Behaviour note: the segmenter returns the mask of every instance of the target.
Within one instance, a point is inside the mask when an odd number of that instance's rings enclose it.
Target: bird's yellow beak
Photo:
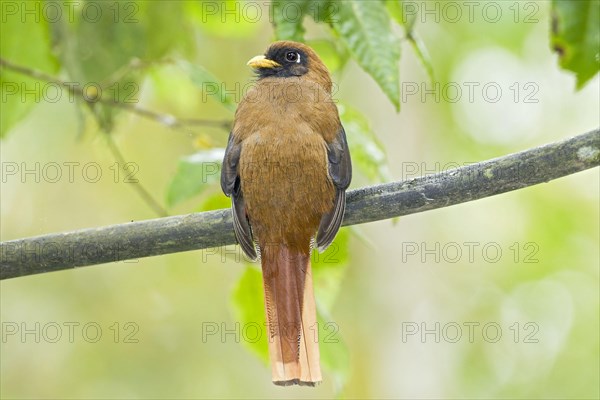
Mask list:
[[[281,67],[281,64],[278,63],[272,60],[268,59],[263,55],[259,55],[254,57],[247,62],[247,65],[255,69],[262,68],[270,68]]]

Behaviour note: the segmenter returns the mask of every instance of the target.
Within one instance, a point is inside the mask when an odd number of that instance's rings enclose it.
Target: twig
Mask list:
[[[600,129],[558,142],[534,148],[521,152],[436,174],[401,182],[395,182],[348,191],[344,225],[360,224],[445,207],[527,187],[585,170],[600,165]],[[102,263],[229,245],[235,243],[230,209],[219,210],[157,219],[7,241],[0,243],[0,278],[5,279]]]
[[[5,59],[0,58],[0,66],[35,79],[55,84],[65,89],[70,93],[81,99],[87,104],[92,105],[96,103],[100,103],[112,107],[121,109],[155,121],[174,129],[182,129],[189,134],[185,126],[207,126],[225,129],[229,129],[232,121],[222,120],[200,119],[189,119],[177,118],[169,114],[160,113],[139,107],[136,105],[116,101],[112,98],[92,97],[82,89],[81,85],[76,85],[72,82],[66,82],[41,71],[35,70],[25,66],[15,64]],[[164,209],[150,194],[141,183],[137,182],[132,186],[144,202],[159,216],[167,216],[168,214]],[[110,151],[121,165],[125,165],[125,160],[120,151],[108,133],[107,140]],[[116,71],[123,75],[123,71]]]
[[[219,128],[229,130],[232,122],[229,120],[221,120],[190,118],[178,118],[169,114],[157,112],[142,108],[136,105],[116,101],[112,98],[108,97],[93,97],[83,91],[82,85],[76,85],[72,82],[66,82],[43,72],[19,65],[13,63],[3,58],[0,58],[0,66],[35,79],[55,84],[66,89],[70,93],[79,97],[87,103],[101,103],[108,106],[118,108],[152,120],[174,129],[181,129],[187,126],[202,126]]]
[[[145,203],[159,216],[164,217],[168,216],[168,213],[152,196],[139,181],[133,182],[134,189]],[[123,167],[128,164],[125,159],[120,150],[114,141],[111,135],[106,134],[106,138],[109,149],[115,158],[118,163],[119,167]]]

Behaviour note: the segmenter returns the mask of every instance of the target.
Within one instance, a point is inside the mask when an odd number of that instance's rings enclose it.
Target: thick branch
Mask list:
[[[401,182],[395,182],[353,190],[348,193],[344,226],[386,219],[466,202],[538,184],[600,165],[600,130],[597,130],[558,142],[502,157],[432,175]],[[156,219],[62,233],[39,236],[0,243],[0,278],[4,279],[89,265],[235,244],[230,209],[207,212]]]

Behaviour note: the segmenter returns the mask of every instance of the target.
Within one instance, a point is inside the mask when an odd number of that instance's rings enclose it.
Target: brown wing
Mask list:
[[[319,251],[323,251],[331,244],[341,225],[343,218],[345,209],[346,197],[345,192],[351,181],[352,175],[352,171],[351,160],[345,133],[344,128],[340,125],[340,131],[334,140],[327,145],[327,150],[329,173],[336,190],[333,210],[322,217],[316,238],[317,244]]]
[[[235,143],[233,134],[230,134],[222,165],[221,176],[221,186],[224,193],[232,199],[232,205],[233,223],[235,235],[238,242],[244,252],[252,261],[258,258],[252,234],[251,226],[247,217],[243,194],[241,187],[238,167],[241,150],[241,143]]]

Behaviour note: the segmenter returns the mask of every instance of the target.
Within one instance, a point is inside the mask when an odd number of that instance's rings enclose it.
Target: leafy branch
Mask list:
[[[150,110],[128,103],[110,98],[99,96],[97,92],[86,90],[80,85],[73,82],[67,82],[43,72],[25,66],[19,65],[0,57],[0,67],[4,68],[40,81],[55,84],[68,91],[70,95],[77,96],[78,99],[91,106],[98,103],[130,112],[142,117],[147,118],[173,129],[181,129],[186,130],[186,126],[203,126],[229,129],[232,121],[226,120],[200,119],[194,118],[177,118],[169,114],[161,113]],[[142,200],[158,215],[164,217],[168,215],[168,213],[140,182],[134,182],[133,187]],[[122,165],[127,165],[125,158],[110,134],[106,134],[107,142],[110,151],[115,159]]]
[[[81,100],[91,105],[98,103],[123,110],[154,121],[173,129],[183,129],[189,126],[200,126],[220,128],[228,130],[231,124],[231,120],[197,119],[199,118],[178,118],[170,114],[157,112],[152,110],[146,109],[130,103],[121,102],[109,97],[98,96],[96,92],[84,90],[83,86],[72,82],[66,82],[41,71],[36,70],[25,66],[19,65],[0,57],[0,67],[5,68],[40,81],[55,84],[66,90],[72,95],[76,96]]]
[[[344,226],[393,218],[471,201],[542,183],[600,165],[600,128],[572,138],[483,162],[407,181],[382,184],[349,191]],[[231,245],[235,243],[230,209],[205,212],[47,235],[9,241],[0,243],[0,279],[5,279],[84,266],[185,251]]]

